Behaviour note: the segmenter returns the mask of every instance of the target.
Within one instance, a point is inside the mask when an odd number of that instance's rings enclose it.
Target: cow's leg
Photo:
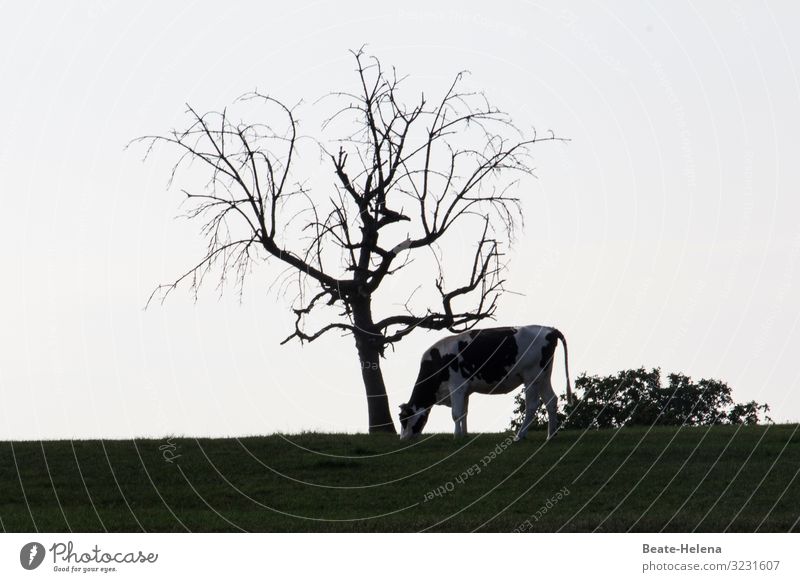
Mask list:
[[[547,377],[541,384],[540,394],[541,398],[544,402],[548,415],[548,439],[552,438],[555,435],[558,428],[558,423],[557,410],[558,398],[553,389],[549,377]]]
[[[463,389],[459,388],[451,392],[451,405],[452,417],[455,425],[454,436],[457,437],[462,436],[466,434],[466,408],[467,410],[466,396]]]
[[[467,421],[469,401],[469,396],[467,393],[464,398],[464,411],[462,419],[462,425],[463,435],[467,435]]]
[[[536,378],[530,382],[526,382],[524,390],[525,394],[525,402],[526,404],[525,413],[522,425],[514,440],[518,442],[524,439],[528,432],[529,428],[540,405],[539,386]]]

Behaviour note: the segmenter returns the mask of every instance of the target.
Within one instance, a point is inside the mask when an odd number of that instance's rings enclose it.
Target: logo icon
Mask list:
[[[27,570],[32,570],[38,567],[43,561],[45,557],[45,549],[43,545],[37,542],[29,542],[23,546],[20,552],[20,562],[23,568]]]

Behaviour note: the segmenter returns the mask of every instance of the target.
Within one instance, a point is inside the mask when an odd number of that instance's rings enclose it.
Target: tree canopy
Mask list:
[[[768,415],[769,405],[755,402],[734,403],[730,386],[723,381],[712,379],[695,380],[680,373],[668,374],[664,384],[659,367],[649,370],[639,368],[621,371],[615,375],[601,376],[583,374],[576,379],[574,390],[575,398],[573,403],[567,403],[565,397],[559,400],[564,403],[559,412],[559,420],[563,428],[614,428],[637,425],[670,425],[703,426],[727,424],[756,424],[773,421]],[[515,411],[509,428],[515,432],[521,426],[525,409],[524,397],[521,393],[515,399]],[[546,427],[546,420],[541,408],[532,424],[531,429]]]

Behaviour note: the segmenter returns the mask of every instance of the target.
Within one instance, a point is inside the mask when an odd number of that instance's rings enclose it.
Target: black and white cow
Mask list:
[[[572,396],[568,368],[567,343],[562,333],[554,328],[535,325],[517,327],[503,327],[469,331],[442,339],[433,344],[423,355],[417,380],[408,403],[400,405],[401,439],[407,439],[422,432],[434,403],[451,407],[456,437],[467,433],[468,400],[471,393],[492,394],[505,394],[524,384],[526,408],[523,424],[515,438],[517,442],[525,437],[536,411],[543,400],[548,413],[548,439],[557,431],[557,399],[550,382],[554,354],[560,339],[564,348],[567,397],[571,402]]]

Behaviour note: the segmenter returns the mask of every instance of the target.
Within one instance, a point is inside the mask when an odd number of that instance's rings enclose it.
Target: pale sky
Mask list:
[[[0,439],[262,434],[308,430],[363,432],[368,421],[353,339],[331,335],[311,345],[277,345],[293,328],[287,303],[266,289],[279,270],[272,264],[256,269],[240,302],[234,292],[221,298],[209,286],[195,303],[188,288],[177,290],[164,305],[142,310],[151,291],[202,257],[198,225],[177,219],[181,197],[177,189],[166,191],[167,170],[174,157],[164,149],[143,165],[140,151],[123,149],[132,138],[181,126],[186,101],[201,111],[221,108],[255,87],[291,103],[354,86],[353,66],[347,50],[361,45],[432,94],[440,94],[458,70],[470,69],[469,83],[512,114],[519,126],[555,131],[570,143],[536,145],[537,180],[523,184],[526,225],[509,260],[508,287],[524,295],[506,295],[499,308],[497,325],[537,323],[559,327],[568,338],[572,373],[606,374],[642,366],[728,381],[737,401],[769,402],[776,421],[800,421],[800,349],[799,188],[800,84],[798,74],[800,10],[794,2],[691,3],[678,1],[593,3],[473,2],[334,3],[94,2],[3,3],[0,24],[0,188],[2,204],[0,215]],[[446,332],[417,332],[391,352],[383,365],[393,414],[410,393],[422,351]],[[473,397],[469,423],[471,431],[498,431],[508,426],[513,396]],[[426,430],[452,431],[449,409],[438,406]],[[464,260],[458,241],[443,248],[450,261]],[[560,394],[564,386],[560,355],[552,384]],[[330,169],[309,165],[309,177],[328,177]],[[387,287],[384,302],[404,299]]]

